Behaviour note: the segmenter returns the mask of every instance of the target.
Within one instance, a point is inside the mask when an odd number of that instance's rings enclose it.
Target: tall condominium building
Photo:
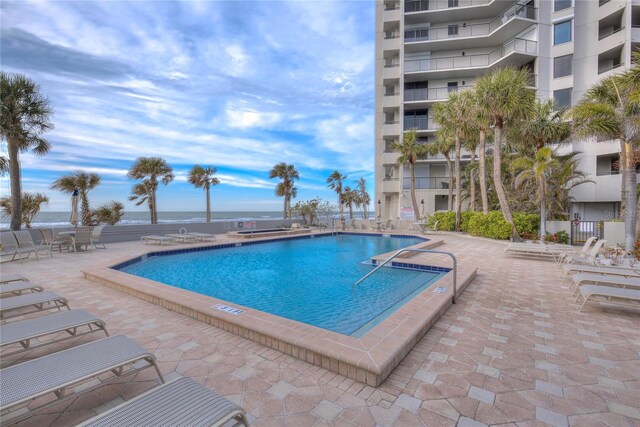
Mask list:
[[[377,0],[376,9],[375,169],[377,214],[383,219],[413,219],[408,169],[397,163],[398,154],[391,149],[391,144],[401,139],[407,130],[416,127],[420,140],[427,144],[433,141],[436,129],[431,114],[434,105],[447,99],[449,93],[471,87],[479,76],[501,67],[512,65],[530,70],[532,86],[541,100],[553,98],[558,109],[576,104],[590,86],[600,79],[629,67],[633,50],[640,46],[640,0],[537,0],[525,1],[487,0]],[[598,220],[619,216],[621,177],[616,170],[619,142],[584,140],[563,147],[559,150],[580,152],[580,168],[593,182],[576,187],[571,193],[574,200],[571,215],[578,214],[583,220]],[[448,209],[448,179],[445,158],[441,155],[434,155],[420,161],[415,170],[417,199],[423,214]],[[467,152],[463,157],[463,165],[469,162],[471,156]]]

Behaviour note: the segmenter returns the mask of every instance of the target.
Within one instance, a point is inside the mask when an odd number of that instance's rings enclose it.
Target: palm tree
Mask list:
[[[487,138],[491,133],[491,118],[487,113],[485,109],[480,107],[480,103],[478,100],[476,91],[473,89],[467,91],[475,98],[474,107],[470,115],[470,126],[474,129],[478,136],[477,145],[479,156],[478,178],[480,186],[482,209],[485,215],[489,213],[489,200],[487,187],[486,160],[486,148]]]
[[[457,93],[451,93],[447,101],[442,103],[437,104],[434,108],[434,120],[443,132],[453,135],[454,140],[455,160],[456,188],[455,219],[455,230],[460,231],[462,198],[461,189],[461,150],[463,138],[468,138],[471,133],[471,124],[469,118],[473,111],[475,99],[471,93],[465,91]]]
[[[10,230],[19,230],[22,222],[21,183],[21,175],[19,159],[19,152],[31,151],[38,155],[45,155],[50,149],[50,144],[40,136],[54,127],[49,119],[53,112],[48,98],[40,93],[40,87],[34,82],[24,75],[0,72],[0,107],[2,112],[0,116],[0,139],[7,143],[8,157],[2,159],[2,170],[8,169],[10,178],[11,200],[12,209],[10,225]]]
[[[494,160],[493,171],[494,185],[505,221],[511,225],[512,231],[512,238],[519,239],[505,192],[502,177],[502,135],[505,124],[527,118],[535,103],[535,92],[529,88],[529,71],[525,69],[517,69],[513,67],[507,67],[483,76],[476,81],[477,104],[491,119],[494,130],[493,156]]]
[[[146,202],[148,204],[150,216],[150,220],[153,225],[154,221],[153,194],[153,186],[149,179],[145,179],[140,183],[135,184],[132,188],[132,193],[127,200],[132,201],[136,201],[136,206],[139,206]]]
[[[144,185],[148,186],[150,191],[150,200],[148,201],[150,210],[152,224],[157,224],[158,220],[157,211],[157,202],[156,193],[158,186],[158,178],[164,185],[168,185],[175,177],[173,173],[173,169],[167,164],[166,160],[159,157],[138,157],[128,172],[128,177],[134,179],[148,179],[148,183]],[[135,195],[135,185],[133,192]]]
[[[511,167],[516,171],[520,171],[514,180],[514,184],[517,189],[523,181],[530,180],[535,180],[537,187],[535,197],[540,206],[540,238],[543,239],[546,234],[546,225],[547,187],[552,169],[559,167],[559,162],[554,156],[553,150],[549,147],[542,147],[536,151],[535,158],[525,157],[518,158],[512,162]]]
[[[561,217],[568,218],[570,207],[572,200],[570,193],[571,189],[586,183],[595,183],[594,181],[587,179],[587,175],[583,172],[579,170],[579,160],[580,152],[572,152],[565,155],[557,156],[559,167],[553,169],[547,182],[547,188],[549,196],[549,208],[548,217],[553,218]]]
[[[635,238],[635,230],[637,219],[637,179],[635,171],[634,145],[638,138],[639,105],[636,101],[634,92],[639,89],[632,90],[627,85],[633,73],[637,72],[638,65],[634,65],[633,72],[626,76],[627,82],[623,76],[611,76],[601,80],[588,90],[578,104],[571,109],[569,114],[573,122],[573,132],[580,137],[599,137],[603,139],[618,139],[620,143],[620,162],[622,166],[622,193],[625,206],[625,248],[629,251],[633,249]]]
[[[353,207],[354,205],[358,206],[359,200],[359,195],[357,191],[352,189],[348,186],[346,186],[342,194],[342,204],[346,205],[349,209],[349,219],[353,221]]]
[[[343,198],[343,181],[347,180],[347,175],[342,175],[339,171],[335,170],[327,179],[328,187],[335,191],[338,197],[338,204],[341,222],[343,227],[344,227],[345,218],[344,213],[344,207],[342,202]]]
[[[364,178],[360,178],[357,182],[357,186],[356,188],[359,193],[359,197],[361,205],[363,208],[363,217],[366,221],[368,218],[368,211],[371,200],[369,195],[366,189],[366,181]]]
[[[199,165],[196,165],[189,171],[188,182],[192,184],[197,188],[204,188],[206,195],[206,221],[207,223],[211,222],[210,195],[210,187],[220,184],[220,180],[213,175],[217,173],[217,169],[214,165],[206,168]]]
[[[297,189],[294,182],[295,180],[299,179],[299,174],[294,165],[282,162],[273,166],[269,174],[269,179],[280,178],[281,182],[277,184],[275,192],[277,196],[284,197],[284,204],[283,215],[284,219],[289,219],[291,199],[297,197]]]
[[[97,173],[90,173],[80,170],[69,175],[63,176],[53,182],[50,188],[71,194],[77,189],[78,190],[81,204],[81,209],[82,225],[90,225],[91,221],[91,211],[88,196],[88,192],[100,184],[101,178]]]
[[[106,223],[110,225],[114,225],[121,220],[124,215],[124,206],[122,203],[115,201],[110,202],[100,206],[96,209],[92,211],[92,222],[100,224],[101,223]]]
[[[428,152],[428,145],[418,141],[416,128],[413,128],[404,134],[401,142],[395,142],[391,144],[391,149],[399,153],[397,161],[399,165],[408,165],[410,170],[410,189],[411,197],[414,213],[414,217],[417,222],[419,218],[420,213],[415,193],[415,165],[419,159],[424,158]]]
[[[571,136],[571,124],[564,119],[564,110],[554,110],[554,104],[552,99],[543,102],[536,100],[530,115],[527,119],[515,123],[508,131],[508,139],[514,142],[518,141],[522,144],[528,144],[533,143],[537,152],[547,145],[553,143],[559,143],[564,141]]]
[[[39,212],[43,203],[46,204],[49,202],[49,198],[45,195],[40,193],[30,193],[26,192],[21,195],[21,221],[27,228],[31,228],[32,221]],[[0,198],[0,206],[3,210],[3,215],[11,217],[12,209],[11,197],[4,197]]]
[[[445,158],[447,166],[448,184],[448,210],[451,211],[453,203],[453,169],[450,154],[455,142],[449,133],[439,130],[436,134],[436,138],[435,142],[428,144],[427,149],[428,154],[433,156],[441,153]]]

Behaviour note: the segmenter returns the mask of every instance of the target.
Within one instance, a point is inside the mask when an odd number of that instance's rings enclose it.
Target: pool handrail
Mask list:
[[[416,249],[406,248],[400,250],[396,252],[388,258],[381,263],[377,265],[374,269],[365,275],[353,284],[352,287],[354,287],[358,285],[381,268],[403,253],[409,252],[428,253],[433,253],[447,255],[452,259],[453,263],[453,292],[452,303],[456,305],[456,300],[457,272],[457,260],[455,256],[450,252],[434,250],[422,249]]]

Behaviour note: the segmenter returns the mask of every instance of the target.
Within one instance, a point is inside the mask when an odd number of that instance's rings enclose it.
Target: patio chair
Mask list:
[[[191,243],[196,241],[197,239],[196,237],[185,233],[169,233],[171,234],[166,234],[166,237],[168,237],[176,241],[184,243]]]
[[[103,225],[98,225],[93,228],[90,235],[90,240],[95,248],[99,247],[95,244],[100,244],[102,245],[102,249],[106,249],[106,247],[103,240],[102,239],[101,235],[103,230],[105,226]]]
[[[143,394],[82,423],[77,427],[105,427],[131,425],[138,427],[173,426],[207,426],[240,425],[249,426],[245,411],[234,403],[221,396],[190,378],[179,378],[151,390]]]
[[[607,242],[607,240],[603,239],[597,241],[593,246],[589,252],[587,256],[576,255],[565,257],[564,262],[568,264],[572,264],[575,263],[579,264],[596,265],[596,259],[597,255],[600,250]]]
[[[150,243],[148,242],[154,243],[158,243],[162,246],[164,246],[164,243],[172,243],[174,239],[170,237],[157,235],[148,235],[146,236],[141,236],[141,241],[146,245]]]
[[[585,284],[605,286],[610,286],[626,288],[633,288],[640,289],[640,278],[634,277],[628,278],[630,277],[612,276],[595,274],[581,273],[573,276],[569,286],[569,290],[573,296],[579,288]]]
[[[37,230],[42,234],[42,241],[40,242],[40,246],[46,246],[51,257],[52,255],[53,248],[57,246],[60,252],[62,252],[62,247],[65,246],[67,250],[71,247],[73,239],[69,236],[55,235],[52,229],[48,228],[42,228]]]
[[[28,255],[23,259],[28,259],[32,252],[34,254],[37,260],[39,260],[38,248],[36,246],[31,234],[29,230],[20,230],[13,232],[18,243],[17,251],[21,254],[25,253]]]
[[[201,241],[215,241],[217,237],[213,234],[197,232],[189,232],[185,234],[187,234],[196,238],[196,240]]]
[[[76,250],[78,249],[82,250],[83,245],[87,251],[90,245],[93,249],[97,249],[92,239],[92,227],[77,227],[74,234],[73,239],[73,244]]]
[[[580,251],[568,251],[560,257],[559,262],[562,262],[566,257],[576,255],[587,256],[591,247],[592,243],[598,238],[596,236],[592,236],[587,239],[584,244]]]
[[[14,234],[10,231],[5,232],[0,232],[0,243],[2,247],[0,251],[0,256],[12,256],[11,261],[15,260],[15,256],[19,256],[18,247],[18,243]]]
[[[583,302],[578,311],[582,311],[583,308],[589,300],[612,303],[619,303],[625,305],[636,305],[635,303],[640,301],[640,290],[636,289],[629,289],[606,286],[590,285],[583,285],[580,289],[580,294],[578,295],[578,299],[582,298]]]
[[[10,353],[3,352],[1,357],[5,357],[49,345],[90,334],[95,332],[102,331],[109,337],[105,322],[92,314],[83,310],[71,310],[69,311],[62,311],[44,316],[12,323],[0,326],[0,347],[6,347],[19,344],[20,348]],[[52,335],[51,339],[43,341],[44,336]],[[63,331],[67,335],[60,336]]]
[[[153,355],[130,339],[124,336],[112,336],[14,365],[0,370],[0,389],[4,391],[0,395],[0,410],[6,413],[19,407],[23,408],[37,398],[52,394],[58,398],[26,411],[22,409],[9,421],[14,423],[21,419],[31,417],[34,410],[41,410],[71,398],[76,398],[79,394],[91,391],[115,379],[136,373],[144,369],[154,367],[163,384],[164,379]],[[80,384],[100,377],[112,371],[114,375],[85,388],[76,387]]]
[[[512,244],[507,245],[504,250],[504,254],[516,256],[535,257],[552,258],[554,261],[563,254],[566,250],[551,248],[547,245],[539,244]]]
[[[8,283],[20,281],[29,281],[26,277],[21,274],[15,273],[11,273],[9,274],[1,274],[0,277],[0,285],[8,284]]]
[[[569,274],[584,273],[589,273],[598,274],[619,276],[626,277],[640,277],[640,274],[631,269],[615,267],[610,267],[590,266],[584,265],[568,264],[568,265],[563,266],[562,278],[564,281]]]
[[[28,314],[39,311],[47,310],[57,308],[59,311],[63,306],[70,310],[67,299],[49,291],[44,291],[7,298],[0,299],[0,319],[4,319],[17,316]],[[20,310],[31,307],[34,307],[28,311]]]
[[[42,286],[33,284],[27,281],[18,281],[3,285],[0,289],[0,294],[12,294],[8,296],[18,296],[27,291],[34,292],[41,292],[45,290]]]

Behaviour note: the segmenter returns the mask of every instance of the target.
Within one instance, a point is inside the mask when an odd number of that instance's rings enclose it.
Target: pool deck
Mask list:
[[[409,426],[500,425],[640,426],[640,309],[591,303],[579,314],[554,262],[502,256],[505,243],[440,232],[436,237],[446,240],[438,249],[454,251],[461,266],[479,266],[477,277],[409,353],[381,385],[373,387],[214,326],[85,279],[81,271],[122,260],[152,249],[137,242],[108,244],[107,249],[75,254],[57,254],[43,260],[1,264],[2,273],[22,273],[38,284],[67,297],[72,307],[86,309],[105,320],[112,335],[125,334],[154,353],[167,379],[189,376],[246,408],[253,425],[346,426],[405,425]],[[57,426],[73,425],[158,385],[158,379],[148,370],[36,414],[18,425]],[[98,338],[97,334],[58,344],[55,349],[62,349]],[[52,351],[52,347],[21,354],[21,361]],[[3,366],[12,361],[10,357],[2,359]]]

